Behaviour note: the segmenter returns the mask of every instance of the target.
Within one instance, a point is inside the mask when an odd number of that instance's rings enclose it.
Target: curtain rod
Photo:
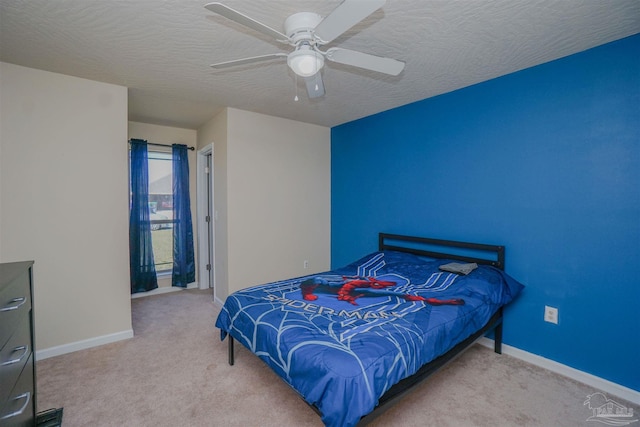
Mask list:
[[[167,147],[171,148],[173,146],[169,144],[165,144],[157,143],[147,142],[147,145],[160,146]],[[196,149],[192,146],[187,146],[187,149],[193,151]],[[130,144],[130,139],[129,142]]]

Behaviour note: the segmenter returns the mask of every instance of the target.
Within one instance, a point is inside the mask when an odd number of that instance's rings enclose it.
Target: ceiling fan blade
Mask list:
[[[307,87],[308,96],[310,99],[324,96],[325,92],[321,73],[319,70],[315,75],[305,78],[306,87]]]
[[[286,58],[288,54],[282,53],[274,53],[276,54],[271,54],[252,57],[241,59],[222,62],[214,64],[211,64],[211,67],[215,69],[222,69],[230,67],[248,64],[269,60],[283,57]]]
[[[272,37],[280,41],[288,41],[288,37],[280,32],[266,25],[227,6],[216,2],[205,4],[205,8],[211,11],[252,29]]]
[[[386,0],[370,0],[366,1],[360,0],[345,0],[316,26],[314,32],[315,36],[321,40],[325,44],[330,42],[364,19],[385,4]]]
[[[394,59],[367,54],[362,52],[339,48],[329,48],[326,53],[326,58],[331,61],[343,64],[370,70],[394,76],[398,75],[404,68],[405,63]]]

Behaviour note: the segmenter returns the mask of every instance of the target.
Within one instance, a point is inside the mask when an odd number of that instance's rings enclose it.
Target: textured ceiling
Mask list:
[[[393,77],[329,62],[322,71],[327,95],[309,101],[303,80],[298,80],[299,101],[295,102],[296,80],[284,61],[274,61],[215,72],[208,65],[212,63],[271,53],[291,51],[289,47],[210,12],[203,7],[207,1],[177,0],[1,0],[0,5],[0,61],[129,87],[129,120],[197,129],[225,106],[327,126],[333,126],[543,63],[640,32],[640,1],[636,0],[486,0],[393,0],[324,48],[336,46],[406,61],[406,68],[400,75]],[[339,4],[338,0],[291,1],[221,0],[227,5],[280,31],[286,16],[299,11],[311,11],[326,16]]]

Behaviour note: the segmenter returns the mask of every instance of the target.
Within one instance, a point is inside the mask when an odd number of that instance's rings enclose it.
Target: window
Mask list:
[[[148,154],[149,189],[149,201],[152,242],[156,272],[162,272],[171,271],[173,262],[173,194],[172,157],[171,153],[150,150]]]
[[[171,155],[166,151],[150,151],[147,146],[163,144],[151,144],[139,139],[130,139],[130,186],[131,196],[129,230],[129,245],[131,284],[131,293],[144,292],[157,288],[157,272],[171,272],[171,286],[186,288],[189,283],[195,282],[195,260],[193,242],[193,231],[190,207],[189,186],[188,147],[183,144],[171,144]]]

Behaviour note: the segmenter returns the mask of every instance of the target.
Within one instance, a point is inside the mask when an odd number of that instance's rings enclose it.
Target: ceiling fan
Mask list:
[[[220,69],[270,60],[286,58],[288,66],[299,76],[305,79],[309,98],[317,98],[325,94],[321,73],[325,60],[395,76],[403,70],[405,63],[394,59],[377,56],[357,51],[335,47],[322,51],[321,47],[331,42],[382,6],[387,0],[345,0],[326,17],[310,12],[302,12],[291,15],[284,21],[284,33],[276,30],[223,4],[217,2],[206,4],[205,8],[240,24],[274,38],[280,42],[295,47],[291,53],[275,53],[222,62],[210,65],[215,69]]]

